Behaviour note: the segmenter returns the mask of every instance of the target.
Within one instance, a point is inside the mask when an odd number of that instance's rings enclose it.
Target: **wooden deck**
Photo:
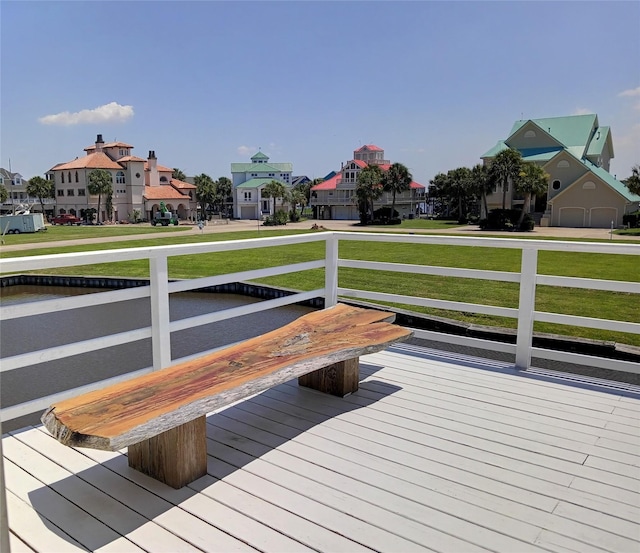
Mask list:
[[[363,357],[361,390],[345,399],[319,394],[290,382],[208,417],[208,475],[177,491],[129,468],[123,453],[63,447],[41,427],[24,429],[2,438],[12,552],[107,551],[111,552],[244,551],[284,552],[301,551],[352,552],[368,551],[519,552],[537,551],[578,552],[638,552],[640,548],[640,394],[604,391],[534,376],[513,375],[502,363],[404,345]]]

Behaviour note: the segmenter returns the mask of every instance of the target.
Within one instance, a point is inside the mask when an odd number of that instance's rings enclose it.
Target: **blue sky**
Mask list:
[[[0,2],[1,32],[1,166],[21,173],[26,178],[42,174],[57,163],[73,160],[102,133],[106,142],[117,140],[134,145],[134,154],[145,158],[154,149],[160,164],[180,168],[190,176],[205,172],[215,179],[230,174],[230,163],[247,161],[260,148],[275,162],[293,162],[294,173],[320,178],[352,157],[353,150],[364,144],[375,144],[385,149],[386,158],[406,164],[417,181],[427,185],[437,172],[478,163],[483,153],[508,134],[515,120],[597,112],[600,124],[612,127],[615,154],[610,171],[623,179],[640,160],[640,2],[370,1],[215,2],[113,1],[105,2],[5,1]]]

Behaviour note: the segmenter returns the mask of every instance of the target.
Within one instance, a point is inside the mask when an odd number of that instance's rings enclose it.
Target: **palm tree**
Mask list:
[[[383,193],[383,188],[382,181],[384,174],[378,165],[368,165],[357,174],[356,195],[360,208],[361,223],[367,224],[368,220],[367,214],[370,213],[373,220],[374,205],[374,201],[380,198]]]
[[[44,200],[46,198],[54,198],[54,183],[39,176],[35,176],[29,180],[26,189],[28,196],[33,197],[37,197],[41,205],[42,214],[45,215]]]
[[[640,196],[640,165],[637,164],[632,167],[632,174],[630,177],[623,181],[626,186],[631,193]]]
[[[89,174],[87,188],[89,194],[98,196],[97,211],[97,223],[100,223],[100,208],[101,198],[103,195],[108,196],[113,193],[112,182],[112,174],[103,169],[98,169],[93,171]]]
[[[521,154],[516,150],[508,148],[502,151],[496,155],[492,162],[489,170],[492,182],[502,186],[502,209],[506,209],[506,193],[511,183],[512,187],[521,172],[521,167],[523,162]]]
[[[458,208],[458,223],[467,223],[467,214],[468,210],[467,205],[469,197],[472,193],[472,189],[471,170],[465,167],[461,167],[447,172],[447,183],[451,199],[457,202]]]
[[[181,181],[185,181],[187,177],[186,177],[185,173],[178,168],[173,168],[172,177],[174,179],[180,180]]]
[[[267,198],[273,198],[274,201],[273,206],[273,213],[275,216],[276,208],[276,201],[279,197],[283,202],[287,200],[288,196],[287,190],[285,186],[281,181],[273,180],[268,183],[262,188],[262,197]]]
[[[483,213],[482,215],[485,219],[488,215],[487,195],[492,191],[493,187],[491,180],[489,177],[489,172],[486,166],[482,164],[476,164],[471,170],[471,177],[476,193],[481,197]]]
[[[549,175],[538,165],[532,162],[522,162],[522,169],[519,174],[519,178],[515,182],[516,190],[524,195],[524,201],[518,224],[518,229],[522,225],[525,215],[529,212],[530,208],[531,197],[541,195],[547,191]]]
[[[215,183],[211,177],[203,173],[194,178],[194,182],[196,186],[196,199],[201,207],[201,214],[200,216],[202,220],[206,219],[206,212],[208,204],[212,204],[215,200],[216,187]]]
[[[392,193],[391,218],[394,218],[395,210],[396,194],[409,190],[413,178],[407,167],[400,163],[393,163],[383,177],[382,181],[384,191]]]
[[[231,180],[225,176],[219,178],[219,180],[215,182],[215,198],[214,203],[219,206],[218,209],[220,217],[222,219],[223,212],[228,199],[232,194],[232,190],[233,188]]]

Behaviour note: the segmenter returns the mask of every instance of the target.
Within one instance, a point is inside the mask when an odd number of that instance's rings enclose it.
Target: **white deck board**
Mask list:
[[[596,553],[640,552],[640,398],[515,374],[502,363],[402,345],[362,358],[360,391],[343,399],[325,395],[287,383],[208,417],[208,475],[180,490],[172,489],[128,467],[125,453],[66,448],[51,438],[42,427],[24,429],[2,438],[12,552],[111,551],[365,552],[370,551],[510,552],[542,551]]]

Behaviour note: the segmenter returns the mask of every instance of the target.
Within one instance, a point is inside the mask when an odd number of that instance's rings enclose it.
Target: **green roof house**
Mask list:
[[[624,184],[609,173],[610,161],[614,156],[613,144],[610,128],[599,126],[597,114],[584,115],[515,121],[508,138],[500,141],[482,156],[485,165],[489,165],[496,154],[507,148],[518,150],[525,161],[531,161],[540,165],[550,175],[547,194],[531,203],[534,210],[542,214],[540,224],[546,226],[609,228],[613,222],[614,227],[622,226],[623,214],[639,208],[640,196],[631,194]],[[502,207],[502,190],[498,189],[486,199],[490,209]],[[524,202],[512,190],[507,190],[508,206],[517,207]]]
[[[261,219],[263,215],[269,215],[277,208],[282,206],[282,200],[278,199],[278,204],[274,206],[274,199],[262,198],[261,190],[269,183],[275,180],[290,188],[292,180],[292,163],[270,163],[267,155],[260,151],[251,157],[251,163],[231,163],[234,203],[234,217],[240,219]]]

